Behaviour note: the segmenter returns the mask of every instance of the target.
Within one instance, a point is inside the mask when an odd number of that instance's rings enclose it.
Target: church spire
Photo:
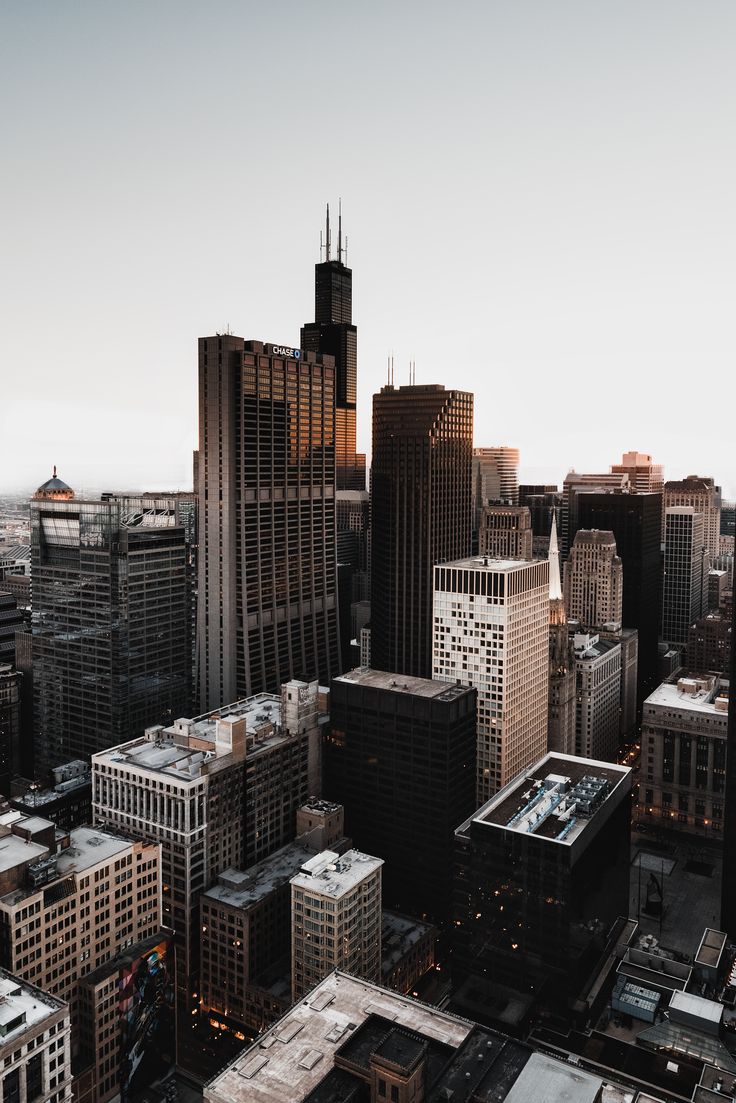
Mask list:
[[[556,521],[556,512],[553,506],[552,517],[552,522],[549,547],[549,596],[551,601],[562,600],[563,596],[561,581],[559,556]]]

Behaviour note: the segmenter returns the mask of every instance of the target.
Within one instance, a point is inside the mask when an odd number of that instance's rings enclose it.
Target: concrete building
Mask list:
[[[628,476],[630,486],[632,491],[637,493],[662,492],[664,487],[664,469],[663,465],[653,463],[651,455],[634,451],[623,453],[622,462],[611,466],[611,474],[624,474]]]
[[[345,803],[345,831],[357,847],[385,859],[383,894],[386,906],[413,915],[428,914],[434,918],[447,918],[451,891],[454,829],[473,810],[475,799],[476,691],[466,687],[361,668],[333,680],[330,695],[330,722],[325,747],[325,794]]]
[[[158,931],[128,947],[80,980],[78,998],[78,1029],[79,1051],[75,1061],[75,1096],[80,1099],[103,1103],[129,1098],[132,1093],[147,1088],[156,1065],[165,1075],[173,1063],[174,1044],[173,996],[173,965],[170,934]]]
[[[14,778],[9,804],[28,816],[40,814],[49,819],[60,829],[68,831],[75,827],[82,826],[92,821],[92,784],[90,763],[83,760],[76,760],[55,768],[52,772],[52,786],[45,788],[21,778]]]
[[[726,797],[726,755],[729,693],[729,680],[718,673],[681,671],[659,687],[644,703],[642,727],[640,781],[637,813],[640,820],[655,819],[668,826],[699,835],[720,838],[723,832]]]
[[[341,854],[327,850],[305,861],[297,874],[291,878],[291,958],[292,999],[295,1003],[336,968],[370,981],[379,981],[381,973],[381,869],[384,861],[353,849]]]
[[[553,512],[549,545],[549,689],[547,750],[566,754],[575,754],[576,708],[575,701],[576,677],[573,645],[567,622],[567,617],[561,582],[556,519]]]
[[[378,670],[424,678],[432,676],[432,605],[433,571],[435,564],[469,554],[471,547],[471,490],[473,394],[447,389],[440,385],[385,387],[373,399],[373,451],[371,475],[371,664]]]
[[[281,697],[263,693],[196,718],[177,720],[173,726],[148,728],[143,737],[92,757],[94,817],[133,836],[157,840],[162,848],[163,923],[175,931],[177,1023],[180,1060],[189,1058],[199,1011],[200,894],[226,869],[244,869],[264,859],[293,839],[296,811],[312,795],[319,795],[321,771],[321,731],[316,683],[286,682]]]
[[[22,681],[23,675],[8,663],[0,662],[0,794],[9,795],[11,779],[20,772],[21,710]]]
[[[507,446],[473,447],[473,500],[475,509],[480,510],[484,504],[501,503],[515,505],[519,502],[518,472],[520,457],[519,449]]]
[[[549,683],[549,567],[546,561],[525,562],[471,558],[448,563],[435,567],[433,675],[437,680],[475,687],[478,693],[476,800],[480,804],[546,751]]]
[[[324,683],[340,669],[335,526],[335,364],[334,357],[222,334],[199,340],[199,427],[198,496],[199,509],[198,656],[200,707],[209,711],[237,698],[275,690],[291,678],[321,679]]]
[[[577,997],[606,943],[606,936],[618,917],[629,914],[629,838],[631,771],[615,764],[550,753],[522,773],[458,828],[455,898],[456,941],[453,963],[453,977],[480,976],[553,1006],[561,1013],[569,1000]]]
[[[290,881],[311,858],[327,848],[339,853],[349,848],[343,832],[343,808],[329,801],[315,800],[300,808],[297,814],[297,838],[264,860],[246,870],[229,869],[219,874],[216,882],[201,896],[201,1001],[204,1012],[218,1027],[236,1034],[263,1030],[278,1017],[279,1006],[269,992],[271,973],[281,968],[290,994],[291,903]]]
[[[478,555],[496,559],[532,560],[533,540],[530,510],[525,506],[497,505],[483,505],[480,514],[478,538]]]
[[[623,570],[621,560],[617,554],[615,536],[609,531],[579,529],[575,535],[565,567],[565,604],[568,618],[579,623],[583,628],[596,629],[606,626],[614,631],[622,627],[623,590]]]
[[[0,815],[0,832],[2,836],[2,867],[0,871],[0,956],[3,966],[24,980],[64,1000],[70,1006],[73,1053],[80,1053],[80,982],[90,973],[109,962],[120,951],[159,930],[161,910],[160,851],[156,843],[138,842],[100,828],[82,827],[57,840],[54,824],[39,817],[25,817],[13,809]]]
[[[205,1103],[336,1103],[340,1101],[375,1103],[437,1103],[450,1100],[454,1103],[588,1103],[631,1103],[634,1091],[603,1080],[575,1064],[532,1051],[531,1045],[337,970],[205,1086]],[[650,1103],[652,1096],[638,1095],[640,1103]]]
[[[70,1103],[72,1096],[72,1076],[69,1008],[66,1003],[22,979],[0,968],[0,1067],[2,1071],[3,1099],[8,1103]]]
[[[693,506],[675,506],[665,510],[664,570],[662,608],[662,638],[667,643],[683,646],[687,643],[690,626],[708,610],[708,575],[709,565],[703,514],[695,512]]]
[[[620,742],[621,730],[620,706],[621,701],[622,653],[621,642],[613,637],[603,638],[597,634],[577,633],[573,637],[576,685],[576,726],[575,739],[577,756],[604,761],[615,761]]]
[[[435,952],[438,932],[434,926],[405,915],[383,909],[382,917],[382,934],[381,983],[386,987],[405,994],[411,994],[424,976],[435,966]]]
[[[186,714],[190,705],[191,675],[190,601],[185,530],[169,516],[167,525],[129,516],[123,501],[83,501],[56,478],[38,489],[31,503],[33,606],[34,773],[42,780],[51,768],[122,742],[166,716]]]
[[[719,544],[721,505],[721,489],[715,485],[713,478],[690,475],[682,480],[665,482],[662,506],[662,529],[666,539],[666,515],[668,508],[692,506],[693,511],[703,516],[704,534],[709,556],[713,560],[719,555]]]

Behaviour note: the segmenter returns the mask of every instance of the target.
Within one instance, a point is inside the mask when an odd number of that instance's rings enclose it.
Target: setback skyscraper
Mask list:
[[[254,341],[227,334],[199,339],[199,531],[198,650],[200,708],[211,710],[226,701],[274,690],[293,677],[326,681],[340,669],[335,542],[335,365],[332,356]]]
[[[430,676],[432,668],[432,572],[435,564],[469,555],[471,540],[471,489],[473,394],[436,385],[394,387],[388,384],[373,399],[373,419],[371,611],[371,662],[376,669],[422,677]]]

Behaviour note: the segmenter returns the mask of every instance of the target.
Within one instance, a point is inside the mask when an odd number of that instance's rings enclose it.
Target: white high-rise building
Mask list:
[[[336,968],[374,982],[380,979],[381,961],[381,869],[384,860],[351,849],[341,856],[335,851],[326,850],[307,861],[290,881],[292,896],[292,999],[294,1003]]]
[[[486,558],[470,558],[434,567],[433,678],[475,687],[478,693],[477,801],[481,805],[521,771],[546,753],[549,679],[549,563],[545,561],[494,560]]]

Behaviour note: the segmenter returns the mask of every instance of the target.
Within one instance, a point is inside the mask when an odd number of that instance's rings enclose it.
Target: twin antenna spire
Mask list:
[[[324,261],[331,261],[331,250],[332,242],[330,226],[330,212],[329,203],[326,204],[326,227],[323,240],[323,231],[320,232],[320,260],[321,262],[324,254]],[[339,263],[343,263],[343,254],[345,263],[347,262],[348,239],[346,234],[344,247],[342,241],[342,228],[341,199],[339,199],[338,214],[338,235],[337,258]]]
[[[394,386],[394,356],[392,352],[387,358],[387,384],[392,387]],[[413,359],[409,361],[409,386],[416,385],[416,363]]]

